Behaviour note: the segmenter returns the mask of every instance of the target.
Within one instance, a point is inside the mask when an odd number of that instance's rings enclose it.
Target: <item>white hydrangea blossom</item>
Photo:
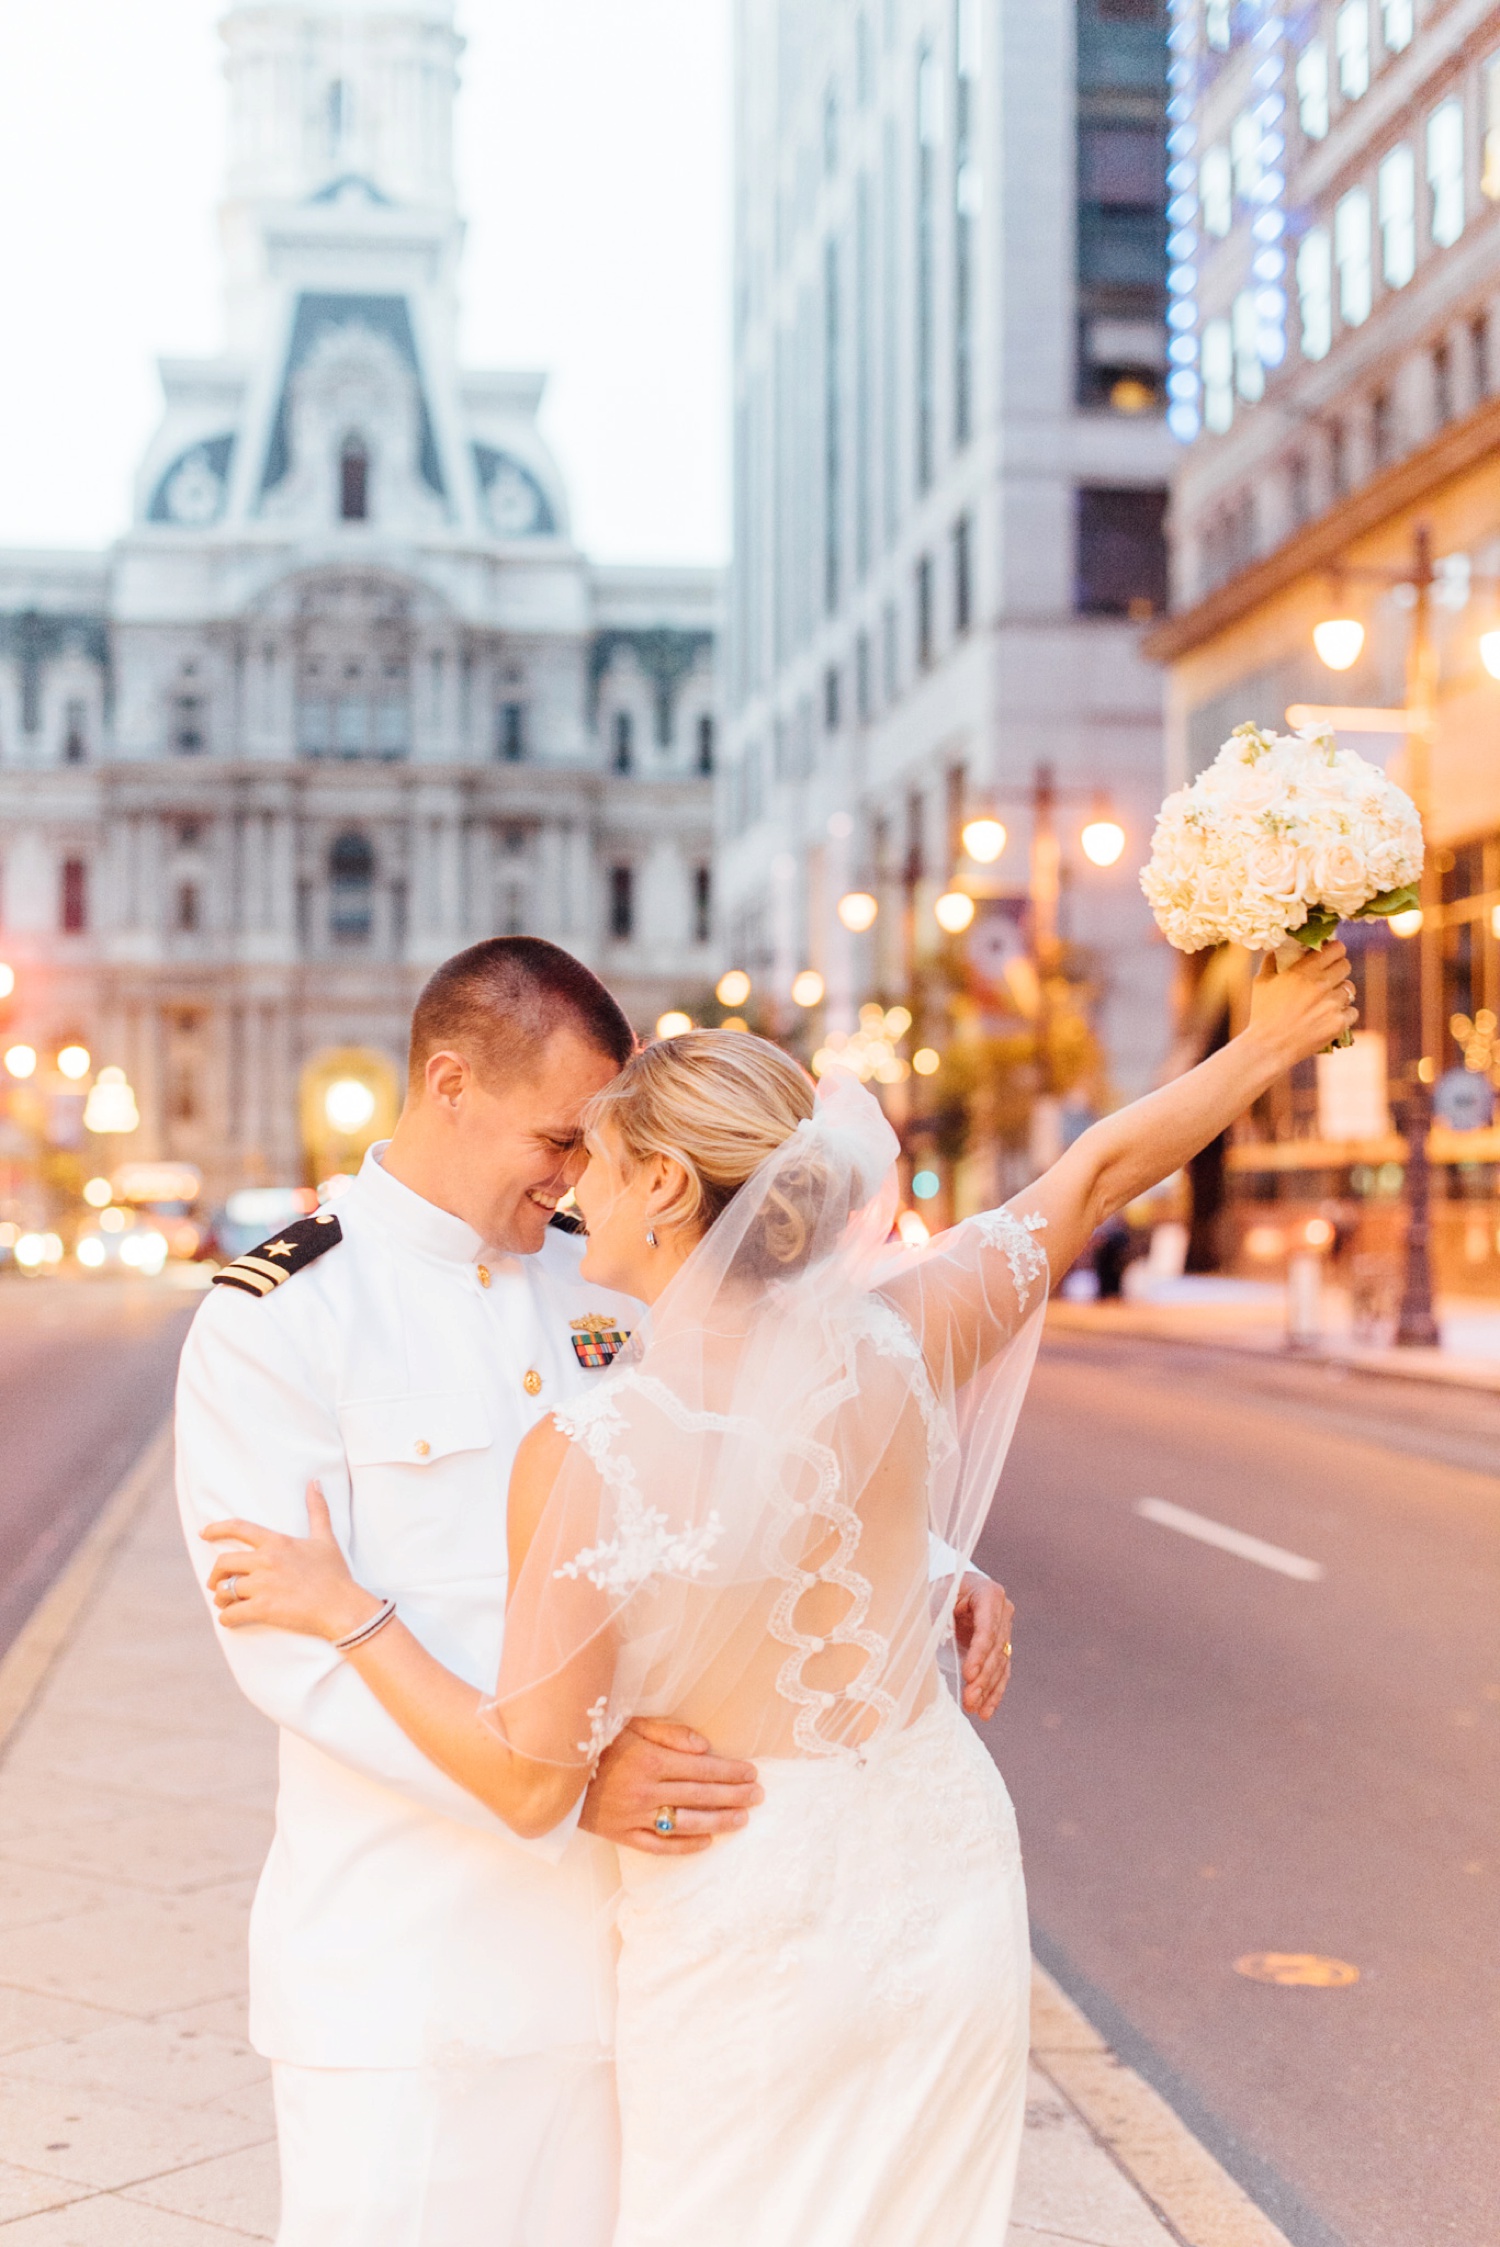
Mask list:
[[[1423,860],[1422,830],[1412,800],[1378,769],[1322,731],[1280,737],[1248,725],[1237,728],[1210,766],[1189,786],[1169,795],[1158,816],[1150,862],[1140,882],[1162,931],[1174,947],[1187,953],[1230,940],[1250,950],[1273,950],[1308,923],[1359,917],[1372,902],[1418,882]]]

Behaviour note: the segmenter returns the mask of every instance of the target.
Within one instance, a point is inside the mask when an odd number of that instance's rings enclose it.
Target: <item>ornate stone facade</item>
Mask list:
[[[140,470],[132,527],[103,555],[0,553],[0,901],[4,953],[19,977],[9,1028],[48,1058],[72,1038],[129,1075],[143,1116],[128,1152],[198,1162],[210,1189],[301,1177],[318,1159],[302,1110],[330,1054],[357,1049],[395,1081],[411,999],[434,962],[484,934],[526,930],[556,938],[600,970],[641,1026],[716,974],[711,867],[719,583],[711,570],[592,567],[569,538],[567,496],[537,426],[540,375],[465,372],[456,365],[455,283],[461,236],[449,155],[458,52],[450,5],[244,3],[225,18],[234,135],[224,216],[230,348],[219,360],[164,363],[165,414]]]

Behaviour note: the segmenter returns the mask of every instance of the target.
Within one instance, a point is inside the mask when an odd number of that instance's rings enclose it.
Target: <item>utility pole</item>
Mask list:
[[[1417,1018],[1420,1058],[1407,1083],[1401,1117],[1407,1143],[1406,1181],[1407,1225],[1402,1294],[1395,1338],[1397,1346],[1436,1346],[1441,1338],[1434,1310],[1431,1256],[1431,1178],[1427,1141],[1432,1118],[1431,1087],[1442,1046],[1443,965],[1440,880],[1430,842],[1425,846],[1420,896],[1422,921],[1418,937],[1418,991]],[[1435,660],[1431,627],[1432,565],[1430,531],[1425,524],[1416,527],[1411,582],[1414,594],[1406,661],[1407,786],[1426,833],[1430,805],[1436,693]]]
[[[1033,956],[1038,986],[1035,1038],[1036,1054],[1030,1154],[1036,1172],[1049,1168],[1062,1152],[1059,1104],[1053,1091],[1050,987],[1060,965],[1059,910],[1061,878],[1061,849],[1056,822],[1057,789],[1051,764],[1039,762],[1034,771],[1031,806],[1032,818],[1029,882]]]

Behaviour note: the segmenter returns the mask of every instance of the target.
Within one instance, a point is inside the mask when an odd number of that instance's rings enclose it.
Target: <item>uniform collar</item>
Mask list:
[[[384,1140],[367,1149],[352,1192],[381,1229],[417,1252],[447,1262],[474,1266],[485,1246],[483,1237],[464,1220],[442,1209],[388,1174],[380,1161],[389,1142]]]

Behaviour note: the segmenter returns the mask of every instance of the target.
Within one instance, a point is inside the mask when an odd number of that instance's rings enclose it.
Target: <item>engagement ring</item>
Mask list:
[[[676,1812],[668,1807],[662,1807],[658,1812],[654,1821],[654,1827],[657,1833],[665,1837],[676,1833]]]

